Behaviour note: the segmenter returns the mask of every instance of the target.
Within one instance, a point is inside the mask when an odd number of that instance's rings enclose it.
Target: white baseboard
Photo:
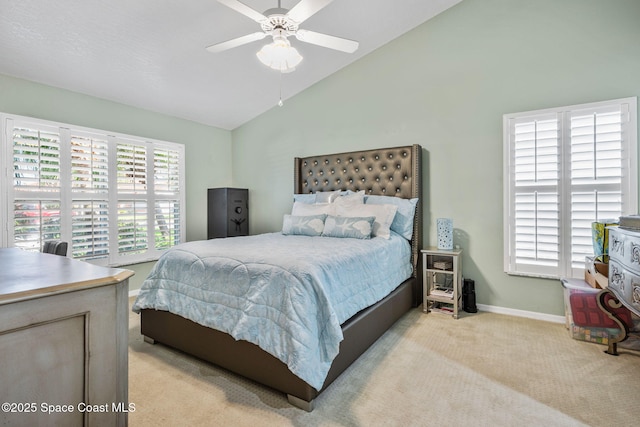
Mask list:
[[[134,297],[135,297],[140,293],[140,289],[136,289],[134,290],[130,290],[128,294],[129,298]]]
[[[501,307],[481,304],[477,305],[478,310],[493,313],[510,315],[518,317],[522,317],[551,322],[556,323],[565,323],[565,316],[561,316],[542,313],[521,310]]]

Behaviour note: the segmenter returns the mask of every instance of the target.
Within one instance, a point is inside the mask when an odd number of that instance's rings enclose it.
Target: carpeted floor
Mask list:
[[[316,399],[314,412],[308,413],[291,406],[284,395],[164,346],[144,343],[140,334],[138,314],[130,315],[129,398],[137,410],[129,414],[130,426],[186,425],[193,426],[438,426],[630,426],[638,424],[637,402],[640,395],[640,352],[622,349],[618,358],[604,354],[604,346],[571,339],[565,325],[489,313],[465,314],[459,319],[437,313],[427,314],[415,308],[398,322],[326,390]]]

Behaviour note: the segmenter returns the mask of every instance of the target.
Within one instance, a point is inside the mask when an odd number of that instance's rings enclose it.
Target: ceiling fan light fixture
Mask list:
[[[256,54],[259,60],[265,65],[275,70],[285,73],[294,71],[296,66],[299,65],[303,58],[295,48],[291,46],[289,41],[283,36],[273,36],[273,43],[267,44]]]

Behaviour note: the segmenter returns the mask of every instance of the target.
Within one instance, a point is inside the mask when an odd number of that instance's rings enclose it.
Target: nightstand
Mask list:
[[[422,255],[423,281],[423,311],[426,313],[433,311],[450,314],[456,319],[461,308],[462,256],[462,249],[444,250],[432,247],[421,251]]]

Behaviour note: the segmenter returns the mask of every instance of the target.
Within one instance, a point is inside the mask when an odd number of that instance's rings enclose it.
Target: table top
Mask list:
[[[463,252],[461,248],[447,249],[440,249],[436,247],[426,247],[421,250],[422,253],[434,254],[453,255],[459,255]]]
[[[135,274],[130,270],[97,266],[84,261],[80,261],[57,255],[30,252],[15,248],[0,248],[0,305],[21,300],[31,299],[61,293],[76,291],[89,288],[109,285],[121,282]]]

